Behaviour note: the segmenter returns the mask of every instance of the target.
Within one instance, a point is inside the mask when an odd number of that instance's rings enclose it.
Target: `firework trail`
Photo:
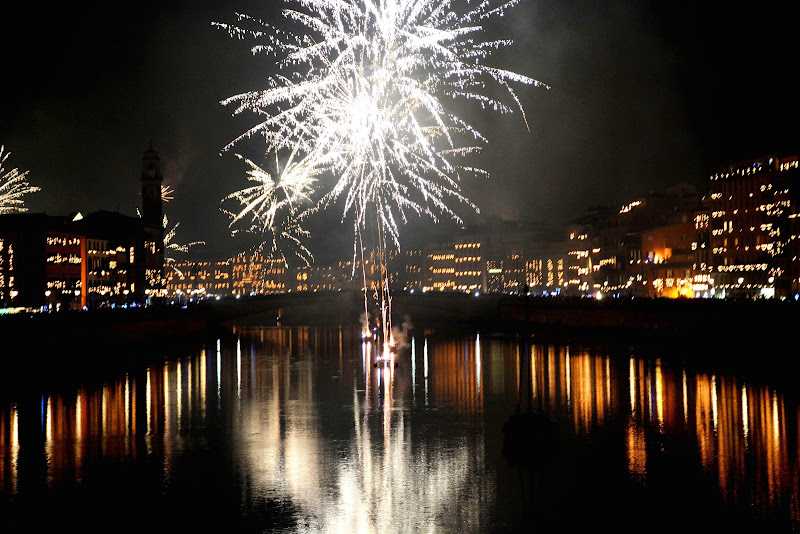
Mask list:
[[[11,152],[4,152],[4,146],[0,145],[0,214],[8,214],[28,211],[24,206],[23,196],[35,192],[40,191],[40,187],[34,187],[29,184],[27,180],[28,171],[21,172],[16,168],[6,172],[4,166]]]
[[[234,114],[253,112],[260,121],[224,148],[229,151],[240,141],[257,136],[264,139],[267,153],[291,153],[290,159],[300,157],[309,172],[322,168],[334,179],[314,181],[312,195],[303,187],[302,199],[315,198],[313,206],[286,214],[299,217],[340,202],[343,216],[355,220],[354,257],[358,252],[365,228],[374,224],[379,234],[375,247],[382,265],[388,243],[399,249],[399,230],[410,214],[430,216],[435,222],[441,214],[461,223],[452,202],[478,210],[461,192],[459,183],[463,175],[488,175],[484,170],[458,163],[487,143],[486,137],[452,109],[455,102],[469,102],[504,113],[519,110],[527,127],[524,111],[511,85],[544,85],[530,77],[488,65],[488,59],[495,50],[511,44],[510,39],[485,39],[483,21],[501,15],[520,1],[514,0],[496,5],[490,0],[457,3],[451,0],[286,0],[289,6],[282,11],[289,30],[241,14],[236,24],[214,23],[237,38],[254,38],[257,43],[250,50],[274,56],[277,71],[268,78],[266,89],[234,95],[222,101],[223,105],[234,106]],[[274,183],[255,192],[235,194],[244,207],[239,215],[248,215],[268,229],[277,222],[278,207],[295,193],[286,182],[279,188]],[[508,104],[487,94],[487,86],[493,83],[507,90]],[[388,278],[384,264],[380,270],[381,294],[388,297]],[[306,181],[299,171],[292,178]],[[467,6],[459,13],[457,5]]]

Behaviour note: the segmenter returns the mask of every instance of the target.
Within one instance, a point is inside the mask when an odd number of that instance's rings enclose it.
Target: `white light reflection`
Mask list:
[[[742,416],[743,428],[743,435],[745,442],[745,447],[749,449],[749,441],[750,425],[748,409],[748,401],[747,390],[744,384],[741,389]]]
[[[566,347],[565,352],[565,359],[566,381],[566,393],[567,403],[568,407],[572,408],[571,374],[571,370],[570,355],[569,347]]]
[[[688,390],[687,377],[685,367],[682,371],[682,395],[684,418],[684,424],[688,425],[689,420],[688,407]]]
[[[663,432],[664,424],[664,408],[663,404],[664,400],[663,381],[661,363],[661,359],[656,359],[655,393],[656,395],[656,413],[659,429]]]
[[[778,458],[781,446],[780,436],[781,428],[781,419],[779,415],[778,404],[778,394],[773,392],[772,399],[772,420],[773,422],[772,426],[773,450],[776,451],[775,458]]]
[[[241,361],[241,338],[237,338],[236,355],[237,353],[237,396],[241,401],[241,370],[242,372],[241,366],[242,362]]]
[[[54,473],[54,467],[57,462],[55,457],[53,427],[54,416],[53,411],[53,400],[52,396],[48,396],[46,402],[44,418],[45,436],[45,449],[46,467],[47,471],[46,478],[48,487],[53,487],[55,478]]]
[[[20,446],[19,439],[19,414],[17,406],[15,404],[12,408],[13,416],[12,414],[11,443],[12,475],[12,488],[14,492],[18,491],[18,471]]]
[[[635,369],[635,361],[632,356],[629,360],[629,393],[631,408],[631,413],[635,415],[636,407],[636,392]]]
[[[428,386],[429,388],[428,379],[428,341],[426,337],[424,341],[423,352],[423,369],[425,398],[425,405],[428,406]]]
[[[411,342],[411,367],[412,389],[412,399],[415,399],[416,393],[416,356],[415,339],[416,338],[412,337]]]
[[[475,346],[475,350],[476,358],[475,356],[476,366],[476,374],[477,388],[477,392],[480,393],[481,389],[481,361],[480,338],[479,332],[476,336]]]
[[[183,396],[182,362],[178,361],[175,365],[176,371],[176,425],[178,433],[182,430]]]
[[[151,368],[148,366],[146,373],[146,411],[147,431],[147,435],[150,436],[153,434],[152,416],[152,389],[151,385],[152,381],[151,372]],[[152,454],[151,441],[147,439],[148,454]]]
[[[45,417],[44,421],[45,425],[45,436],[48,444],[51,444],[53,437],[53,415],[52,396],[48,396],[46,402]]]
[[[217,397],[218,403],[217,407],[219,411],[221,408],[221,340],[217,338],[216,364],[216,375]]]
[[[217,392],[223,379],[229,388],[238,373],[242,378],[243,399],[233,427],[251,487],[244,498],[275,498],[296,504],[300,518],[309,520],[308,531],[361,531],[395,530],[401,516],[403,525],[445,527],[458,510],[469,510],[470,502],[493,498],[489,487],[475,487],[474,468],[485,462],[481,443],[459,436],[444,445],[419,440],[408,405],[409,369],[415,369],[415,345],[412,339],[412,366],[367,368],[362,379],[357,353],[359,340],[353,339],[350,357],[330,361],[331,369],[343,364],[343,392],[339,423],[322,420],[320,377],[303,344],[291,357],[269,345],[269,354],[262,359],[258,343],[253,343],[252,369],[235,371],[233,365],[217,366]],[[780,391],[745,386],[725,375],[695,375],[685,368],[674,374],[670,366],[631,357],[628,362],[631,414],[627,419],[627,469],[633,478],[647,481],[648,438],[658,422],[662,432],[695,432],[702,468],[718,477],[721,497],[727,500],[747,499],[758,512],[769,512],[786,495],[797,495],[795,435],[796,405],[785,401]],[[44,457],[49,485],[84,476],[88,468],[135,453],[138,440],[123,441],[113,438],[140,437],[145,425],[137,425],[140,396],[146,397],[146,449],[160,462],[162,454],[165,472],[179,465],[173,460],[190,451],[192,436],[175,433],[176,408],[181,402],[196,409],[183,412],[183,427],[200,414],[206,387],[212,395],[212,381],[205,381],[204,360],[188,362],[188,373],[173,361],[146,370],[146,381],[129,376],[90,390],[79,389],[70,396],[44,395],[35,399],[32,413],[22,411],[23,424],[41,424],[47,440]],[[531,376],[541,375],[540,395],[553,411],[566,411],[566,392],[571,388],[573,415],[593,424],[617,412],[613,396],[625,382],[623,361],[593,358],[591,367],[585,363],[589,355],[578,350],[566,360],[564,348],[551,347],[551,360],[546,358],[541,345],[532,345]],[[482,350],[475,335],[475,364],[461,358],[463,348],[473,346],[461,339],[441,351],[438,339],[433,339],[429,355],[425,339],[424,364],[433,406],[471,410],[475,395],[474,377],[482,381]],[[0,412],[0,492],[14,491],[18,482],[18,414],[15,405]],[[494,394],[496,377],[514,378],[517,342],[496,355],[494,339],[489,341],[487,385]],[[351,429],[332,439],[331,422]],[[464,530],[478,531],[485,527],[476,520]],[[217,342],[217,361],[221,363],[221,345]],[[576,428],[592,432],[590,423]],[[584,409],[592,403],[595,414]],[[676,413],[683,404],[683,418]]]
[[[714,433],[718,435],[718,405],[717,396],[716,375],[712,375],[711,380],[712,416]]]
[[[83,415],[83,397],[84,395],[83,388],[81,388],[77,391],[76,398],[75,417],[78,422],[82,421]],[[81,424],[76,424],[76,438],[80,441],[83,436],[83,428]]]
[[[169,383],[168,363],[163,365],[162,376],[164,403],[164,429],[166,435],[172,427],[172,423],[173,413]]]
[[[328,431],[322,430],[314,390],[305,387],[313,378],[314,366],[290,365],[283,361],[259,371],[267,375],[260,378],[275,385],[265,389],[267,398],[249,398],[242,404],[242,440],[257,499],[267,497],[290,502],[299,509],[297,516],[304,519],[307,530],[319,532],[366,532],[395,531],[433,525],[452,525],[457,519],[467,531],[480,531],[481,519],[478,514],[465,518],[461,510],[478,510],[494,493],[493,482],[476,482],[473,476],[475,466],[483,463],[485,454],[482,437],[473,441],[463,437],[449,443],[421,444],[413,439],[401,398],[396,398],[395,382],[398,370],[387,366],[369,367],[364,390],[359,389],[359,380],[352,383],[352,407],[345,408],[353,426],[346,441],[330,440]],[[369,390],[374,388],[380,395],[379,403],[369,400]],[[356,358],[354,370],[361,366]]]
[[[125,421],[124,426],[124,434],[126,438],[130,438],[133,429],[131,428],[132,418],[131,396],[130,378],[127,372],[125,375],[124,392],[124,417]],[[127,439],[126,441],[126,446],[130,443]]]

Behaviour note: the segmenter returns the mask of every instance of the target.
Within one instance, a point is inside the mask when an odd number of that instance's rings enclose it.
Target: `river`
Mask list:
[[[358,326],[270,326],[235,327],[223,334],[173,345],[136,347],[148,357],[118,369],[108,367],[59,380],[38,380],[34,369],[13,380],[18,386],[0,395],[0,518],[5,533],[54,528],[83,532],[470,532],[583,531],[610,528],[613,532],[736,531],[794,532],[800,523],[797,398],[790,381],[689,365],[685,355],[663,354],[619,343],[555,340],[506,332],[409,329],[392,364],[375,366],[373,345],[362,342]],[[504,449],[504,425],[515,412],[540,415],[554,432]],[[44,359],[22,347],[16,357]]]

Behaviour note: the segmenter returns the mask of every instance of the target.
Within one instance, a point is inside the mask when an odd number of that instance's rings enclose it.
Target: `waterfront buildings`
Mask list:
[[[54,310],[108,306],[145,304],[149,299],[163,297],[166,291],[163,274],[164,265],[161,196],[162,177],[157,153],[152,148],[144,153],[142,180],[142,217],[127,216],[116,212],[99,211],[85,215],[76,212],[65,216],[52,216],[41,213],[0,215],[0,308],[21,308]]]
[[[482,225],[463,228],[438,242],[386,253],[386,273],[393,291],[533,294],[544,296],[687,298],[734,297],[797,298],[800,288],[800,245],[798,229],[799,158],[770,156],[730,165],[711,176],[703,193],[686,184],[634,199],[622,206],[596,206],[564,228],[563,239],[546,239],[537,224],[488,218]],[[131,217],[109,212],[54,217],[41,214],[19,214],[0,217],[0,305],[57,309],[62,307],[127,305],[163,297],[180,300],[215,296],[232,297],[298,292],[375,290],[380,277],[376,252],[365,251],[363,258],[308,265],[288,265],[283,259],[242,254],[229,258],[199,261],[164,261],[163,225],[155,224],[163,215],[160,196],[161,178],[157,152],[145,151],[142,177],[143,217]]]
[[[704,271],[714,279],[715,288],[726,295],[741,297],[776,296],[785,297],[797,294],[799,290],[797,204],[800,191],[800,171],[797,157],[782,158],[777,156],[768,156],[760,159],[731,164],[711,177],[707,205],[710,222],[710,241],[711,255]]]

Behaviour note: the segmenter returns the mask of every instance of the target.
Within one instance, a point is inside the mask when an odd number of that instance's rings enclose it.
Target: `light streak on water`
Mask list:
[[[221,406],[222,399],[221,396],[221,340],[217,338],[216,364],[216,384],[217,388],[218,410]]]
[[[687,376],[685,368],[682,371],[682,378],[681,382],[682,390],[682,399],[684,418],[684,424],[688,424],[689,417],[688,408],[688,391]]]
[[[423,352],[423,370],[425,393],[425,405],[429,404],[428,403],[428,386],[429,388],[428,379],[428,341],[426,337],[424,341]]]
[[[127,474],[139,464],[163,465],[163,474],[138,479],[151,494],[166,497],[172,487],[213,493],[219,482],[198,475],[193,459],[220,461],[209,473],[242,475],[240,509],[255,510],[267,500],[293,503],[288,513],[300,530],[319,531],[391,529],[399,516],[410,529],[459,518],[465,531],[487,531],[487,508],[518,490],[508,487],[508,478],[490,478],[510,467],[493,463],[500,451],[484,449],[486,438],[513,409],[517,399],[512,382],[521,360],[519,339],[504,345],[492,338],[487,354],[482,351],[478,334],[449,339],[427,337],[422,351],[427,404],[414,405],[416,344],[411,340],[412,365],[363,369],[360,337],[341,338],[345,353],[339,360],[325,351],[337,344],[310,336],[293,351],[286,350],[292,336],[271,336],[272,329],[263,331],[261,340],[244,336],[235,345],[251,342],[251,370],[217,365],[217,381],[202,379],[208,349],[148,367],[146,381],[125,373],[103,385],[82,386],[71,393],[37,395],[19,412],[14,404],[0,411],[0,492],[16,491],[21,487],[63,488],[94,483],[102,466],[119,461]],[[542,408],[565,425],[577,440],[591,442],[604,421],[616,420],[613,453],[620,453],[622,478],[660,490],[681,493],[694,478],[663,489],[663,466],[684,460],[683,451],[699,454],[696,473],[717,484],[720,499],[767,516],[798,494],[795,422],[800,419],[796,399],[770,387],[749,388],[728,375],[691,374],[637,355],[620,361],[584,348],[532,344],[529,364],[533,381],[541,384]],[[217,424],[210,425],[200,407],[206,395],[239,379],[243,397],[226,397]],[[614,392],[629,390],[631,409],[616,402]],[[111,493],[131,481],[102,480]],[[146,463],[135,456],[142,437],[147,451]],[[613,489],[613,483],[600,484],[590,498]],[[181,404],[196,408],[183,410],[181,432],[175,432]],[[148,424],[135,425],[140,402]],[[800,514],[793,508],[787,510],[794,525],[800,524]],[[19,464],[20,432],[27,451]],[[218,339],[217,358],[234,345],[224,349]],[[227,439],[236,446],[215,448]]]
[[[748,402],[747,389],[744,384],[741,389],[742,417],[742,421],[743,435],[745,442],[745,446],[749,448],[749,441],[750,425],[748,407]]]
[[[717,380],[716,375],[712,375],[711,380],[711,405],[712,413],[713,429],[715,433],[718,433],[718,412],[717,389]]]
[[[241,338],[237,338],[236,350],[237,364],[237,396],[241,401],[241,375],[242,371],[241,350]]]
[[[480,333],[476,334],[475,347],[475,354],[476,378],[477,390],[479,394],[481,390],[481,361],[480,338]]]
[[[661,360],[657,358],[656,362],[655,385],[655,390],[656,400],[655,398],[657,420],[659,425],[659,428],[663,430],[664,422],[664,406],[663,404],[664,400],[663,381],[661,364]]]

